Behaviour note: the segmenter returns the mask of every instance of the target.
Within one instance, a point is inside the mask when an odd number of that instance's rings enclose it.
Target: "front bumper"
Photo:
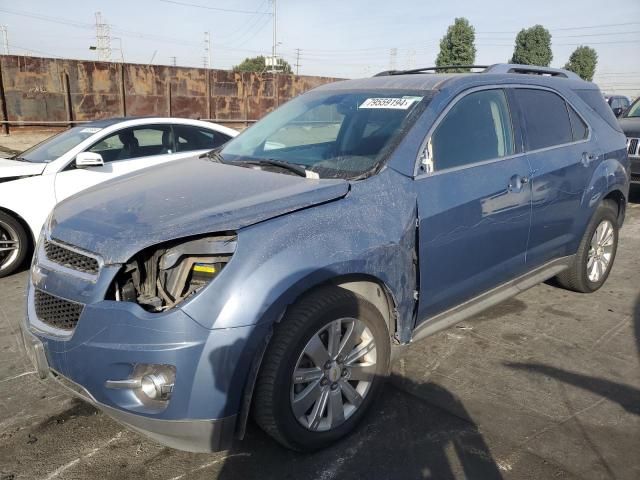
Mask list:
[[[241,408],[245,386],[257,349],[262,345],[268,326],[252,326],[212,330],[204,328],[179,309],[159,315],[148,313],[133,303],[105,301],[86,305],[75,330],[64,339],[41,329],[33,307],[34,286],[30,284],[27,315],[22,325],[25,346],[41,378],[53,379],[76,396],[90,403],[121,423],[169,447],[195,452],[209,452],[229,448],[236,432],[236,420]],[[133,390],[107,388],[106,381],[128,379],[139,364],[161,364],[176,367],[176,379],[172,396],[163,409],[145,404]]]
[[[233,415],[223,418],[211,420],[168,420],[146,417],[108,406],[98,401],[84,388],[49,367],[43,344],[40,339],[22,326],[22,335],[27,353],[36,368],[38,374],[41,379],[51,379],[72,395],[85,401],[96,407],[115,420],[127,427],[172,448],[193,452],[212,452],[230,448],[233,441],[237,416]]]

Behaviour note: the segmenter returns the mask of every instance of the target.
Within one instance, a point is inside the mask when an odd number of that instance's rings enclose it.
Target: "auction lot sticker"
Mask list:
[[[409,108],[419,97],[410,97],[406,98],[369,98],[364,101],[358,108],[365,109],[399,109],[404,110]]]

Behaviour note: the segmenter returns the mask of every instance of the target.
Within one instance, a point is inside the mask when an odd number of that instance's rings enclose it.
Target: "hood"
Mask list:
[[[640,117],[632,117],[630,118],[620,118],[619,123],[624,133],[628,137],[640,138]]]
[[[83,192],[59,204],[54,211],[50,224],[51,237],[100,255],[107,264],[125,262],[142,249],[166,241],[201,234],[235,230],[280,215],[342,197],[348,192],[349,183],[339,179],[314,180],[296,176],[216,163],[208,159],[192,158],[150,168],[107,182]]]
[[[0,179],[14,177],[18,177],[38,175],[42,174],[46,166],[46,163],[34,163],[0,158]]]

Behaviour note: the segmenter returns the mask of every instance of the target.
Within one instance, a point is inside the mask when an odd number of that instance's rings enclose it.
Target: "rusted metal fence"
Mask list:
[[[171,116],[206,119],[236,127],[244,126],[258,119],[285,101],[305,91],[322,84],[338,80],[334,78],[287,75],[281,74],[236,73],[232,71],[136,64],[127,64],[5,55],[0,57],[0,121],[5,134],[13,126],[64,126],[102,118],[125,116]]]

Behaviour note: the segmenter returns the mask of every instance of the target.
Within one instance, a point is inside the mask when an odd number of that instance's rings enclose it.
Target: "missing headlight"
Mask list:
[[[218,276],[235,251],[237,239],[235,235],[203,237],[180,243],[174,242],[142,251],[126,264],[117,276],[107,296],[109,300],[136,302],[148,311],[159,312],[172,308],[198,291]]]

